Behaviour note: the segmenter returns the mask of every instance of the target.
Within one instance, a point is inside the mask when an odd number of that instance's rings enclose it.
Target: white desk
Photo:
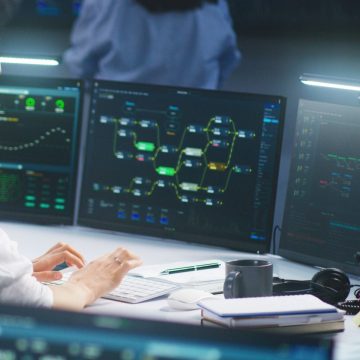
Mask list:
[[[131,235],[114,233],[76,227],[59,227],[26,225],[2,222],[0,226],[9,234],[12,239],[18,242],[21,253],[31,258],[35,258],[59,241],[67,242],[84,254],[86,260],[91,260],[120,246],[125,247],[137,254],[143,259],[144,265],[156,264],[188,260],[203,260],[214,258],[225,260],[244,258],[258,258],[271,260],[274,265],[274,272],[283,278],[309,280],[318,269],[290,262],[277,256],[251,254],[205,246]],[[160,320],[200,324],[200,311],[175,311],[169,308],[164,299],[133,305],[101,299],[84,311],[91,312],[121,315]],[[335,356],[336,360],[360,359],[360,330],[351,322],[351,317],[347,317],[345,325],[345,332],[333,336],[337,342]]]

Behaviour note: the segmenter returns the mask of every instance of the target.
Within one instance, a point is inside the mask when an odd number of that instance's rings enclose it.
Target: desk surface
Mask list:
[[[84,254],[86,260],[91,260],[120,246],[125,247],[137,254],[143,259],[144,265],[167,263],[175,261],[194,260],[204,260],[214,258],[221,259],[225,261],[240,258],[247,258],[270,259],[274,265],[274,272],[281,277],[286,278],[303,280],[311,278],[318,269],[288,261],[278,256],[250,254],[224,249],[169,240],[115,233],[77,227],[39,226],[1,222],[0,227],[6,231],[12,239],[18,242],[21,253],[31,258],[35,258],[59,241],[67,242]],[[168,307],[165,299],[136,304],[126,304],[109,300],[101,299],[84,311],[89,312],[102,313],[131,316],[159,320],[200,324],[200,311],[176,311]],[[342,360],[358,359],[360,351],[360,329],[353,324],[350,317],[346,317],[345,332],[334,335],[337,343],[335,354],[335,359]]]

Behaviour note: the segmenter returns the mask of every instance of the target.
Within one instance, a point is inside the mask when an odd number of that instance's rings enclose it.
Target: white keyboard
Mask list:
[[[156,298],[169,293],[181,287],[179,285],[158,279],[145,278],[128,275],[124,278],[119,286],[103,297],[104,298],[133,304],[142,302]],[[64,272],[61,280],[52,282],[51,284],[61,285],[67,281],[73,272]]]

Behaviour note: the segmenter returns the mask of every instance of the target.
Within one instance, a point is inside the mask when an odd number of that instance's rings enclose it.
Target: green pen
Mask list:
[[[201,264],[188,266],[166,269],[160,272],[161,275],[167,275],[179,273],[186,272],[194,271],[211,269],[220,267],[221,264],[219,263],[208,263],[204,264]]]

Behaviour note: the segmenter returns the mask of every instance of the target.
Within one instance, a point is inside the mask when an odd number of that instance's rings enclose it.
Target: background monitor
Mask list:
[[[280,243],[280,254],[291,259],[319,266],[330,267],[337,267],[345,271],[356,274],[360,274],[360,265],[356,255],[360,248],[359,240],[360,234],[360,106],[305,100],[301,99],[299,103],[295,141]]]
[[[2,77],[0,79],[0,218],[5,219],[27,221],[41,223],[73,224],[76,185],[82,98],[81,82],[74,80],[16,77]]]
[[[82,0],[23,0],[21,4],[16,16],[13,21],[13,24],[18,26],[41,27],[45,26],[48,28],[54,27],[63,28],[70,28],[73,22],[78,15],[80,11]]]
[[[274,206],[285,106],[285,99],[281,97],[123,83],[95,81],[92,92],[91,115],[87,136],[86,157],[82,188],[79,223],[88,226],[210,244],[244,250],[264,252],[268,251],[272,232]]]
[[[80,313],[73,313],[42,309],[17,308],[6,306],[0,306],[0,355],[2,359],[95,359],[184,360],[236,360],[241,359],[294,360],[331,360],[333,344],[330,340],[295,337],[290,338],[283,335],[276,337],[270,335],[252,334],[249,330],[242,332],[218,328],[202,328],[190,325],[150,321]]]

